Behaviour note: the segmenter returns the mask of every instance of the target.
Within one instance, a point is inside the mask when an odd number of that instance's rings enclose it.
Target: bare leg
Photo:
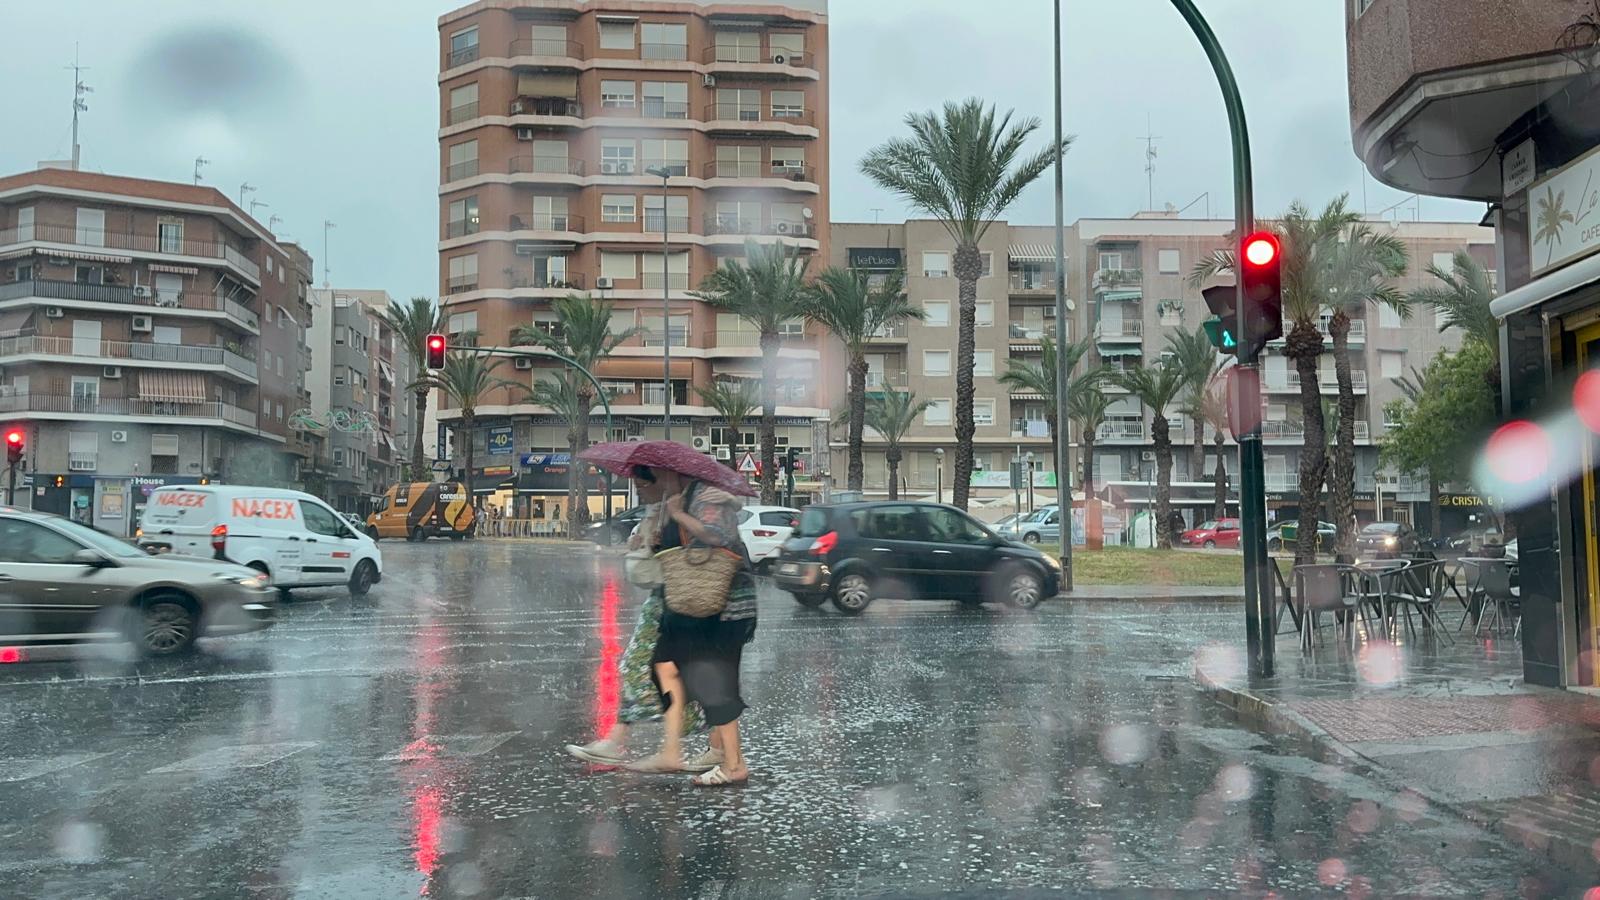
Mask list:
[[[682,734],[686,700],[683,685],[676,665],[670,662],[661,662],[654,667],[664,700],[667,704],[663,719],[663,738],[661,748],[655,755],[627,764],[631,770],[646,772],[669,772],[682,770],[683,764],[682,747]]]
[[[713,729],[713,741],[720,739],[720,746],[724,755],[724,760],[721,766],[723,773],[733,780],[742,780],[748,777],[749,772],[741,751],[739,739],[739,724],[736,720],[725,725],[717,726]]]

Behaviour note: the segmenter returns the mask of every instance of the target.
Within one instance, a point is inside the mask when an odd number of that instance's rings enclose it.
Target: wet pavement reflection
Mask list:
[[[114,650],[0,668],[0,894],[33,897],[799,897],[1029,889],[1230,892],[1539,896],[1581,889],[1518,850],[1409,793],[1305,756],[1305,748],[1243,730],[1189,681],[1197,659],[1214,668],[1241,664],[1242,615],[1235,603],[1053,603],[1034,613],[943,603],[879,602],[857,619],[803,607],[764,587],[758,636],[745,654],[746,738],[753,779],[744,789],[696,790],[684,779],[586,769],[563,754],[561,744],[602,734],[617,716],[615,660],[628,638],[639,599],[614,558],[584,548],[487,542],[385,545],[386,580],[361,602],[336,592],[300,597],[269,632],[206,642],[193,659],[139,663]],[[657,732],[645,728],[633,749],[645,752]]]

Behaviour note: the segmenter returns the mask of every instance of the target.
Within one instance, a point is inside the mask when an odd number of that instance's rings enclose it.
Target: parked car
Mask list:
[[[1288,520],[1274,525],[1267,533],[1267,543],[1269,551],[1277,551],[1286,547],[1296,546],[1299,520]],[[1318,550],[1325,550],[1333,547],[1337,530],[1333,523],[1319,521],[1317,531]]]
[[[477,514],[466,486],[459,482],[417,482],[392,485],[381,499],[375,511],[366,518],[364,532],[374,541],[384,538],[402,538],[412,541],[421,541],[431,537],[440,536],[461,540],[474,536],[477,524]]]
[[[738,514],[739,531],[753,564],[760,570],[765,571],[776,561],[783,544],[792,534],[801,514],[799,510],[787,507],[751,505],[742,508]]]
[[[857,615],[887,588],[912,598],[942,598],[974,603],[998,599],[1028,610],[1059,593],[1061,568],[1055,559],[1026,544],[1001,537],[962,511],[946,505],[915,502],[882,501],[861,503],[818,505],[806,508],[793,535],[783,545],[776,570],[776,582],[805,606],[817,606],[829,598],[838,610]]]
[[[1407,524],[1395,522],[1377,522],[1366,525],[1358,534],[1356,541],[1358,554],[1373,558],[1393,558],[1417,551],[1419,547],[1419,541],[1414,531]]]
[[[133,545],[62,517],[0,507],[0,646],[129,639],[146,655],[169,656],[188,651],[197,637],[239,634],[271,626],[277,602],[264,575],[222,560],[174,556],[152,556]],[[26,650],[16,650],[12,656],[23,657]]]
[[[1032,512],[1023,515],[998,533],[1008,538],[1032,544],[1043,542],[1059,543],[1061,538],[1060,507],[1052,505],[1039,508]]]
[[[290,589],[347,585],[352,596],[363,596],[382,579],[382,556],[373,539],[356,530],[317,497],[299,491],[234,485],[167,486],[152,491],[146,508],[139,545],[148,551],[202,557],[239,564],[265,575],[285,597]]]
[[[1452,558],[1462,556],[1495,557],[1503,553],[1504,541],[1504,534],[1497,528],[1491,526],[1466,529],[1458,533],[1441,538],[1432,538],[1420,541],[1422,547]]]
[[[641,505],[614,514],[610,522],[600,519],[590,523],[584,530],[584,539],[603,546],[626,543],[633,530],[643,521],[648,507]]]
[[[1240,544],[1240,522],[1236,517],[1205,521],[1195,528],[1182,532],[1179,539],[1181,545],[1202,547],[1209,549],[1221,547],[1226,548],[1238,548]]]

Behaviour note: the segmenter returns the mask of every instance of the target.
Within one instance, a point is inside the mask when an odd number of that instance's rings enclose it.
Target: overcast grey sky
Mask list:
[[[437,14],[460,4],[415,0],[142,0],[54,0],[48,3],[7,3],[0,22],[13,38],[0,60],[0,119],[10,126],[0,148],[0,170],[11,173],[69,153],[72,41],[78,41],[93,93],[81,134],[85,169],[187,182],[196,156],[208,158],[204,179],[237,199],[241,182],[257,185],[258,217],[282,216],[279,234],[303,241],[323,269],[322,221],[335,221],[328,262],[339,287],[388,289],[394,296],[433,295],[437,288]],[[1066,1],[1065,128],[1078,139],[1067,159],[1067,211],[1070,218],[1129,215],[1145,206],[1144,143],[1147,121],[1159,139],[1154,201],[1183,206],[1208,191],[1212,216],[1232,215],[1226,123],[1209,66],[1168,0]],[[837,221],[898,220],[906,211],[859,176],[855,164],[872,145],[903,130],[903,115],[974,94],[1050,127],[1050,0],[831,0],[832,216]],[[1405,197],[1364,175],[1350,148],[1342,9],[1338,0],[1199,0],[1234,61],[1252,124],[1259,213],[1273,214],[1297,197],[1316,205],[1345,190],[1374,214]],[[1049,175],[1011,211],[1013,222],[1048,225],[1053,215]],[[1477,220],[1480,206],[1423,197],[1421,218]],[[1188,213],[1204,215],[1204,200]]]

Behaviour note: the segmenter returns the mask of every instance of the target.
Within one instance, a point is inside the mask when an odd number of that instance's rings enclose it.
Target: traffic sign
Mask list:
[[[758,468],[756,460],[752,452],[747,451],[741,458],[737,468],[739,472],[748,474],[757,472]]]

